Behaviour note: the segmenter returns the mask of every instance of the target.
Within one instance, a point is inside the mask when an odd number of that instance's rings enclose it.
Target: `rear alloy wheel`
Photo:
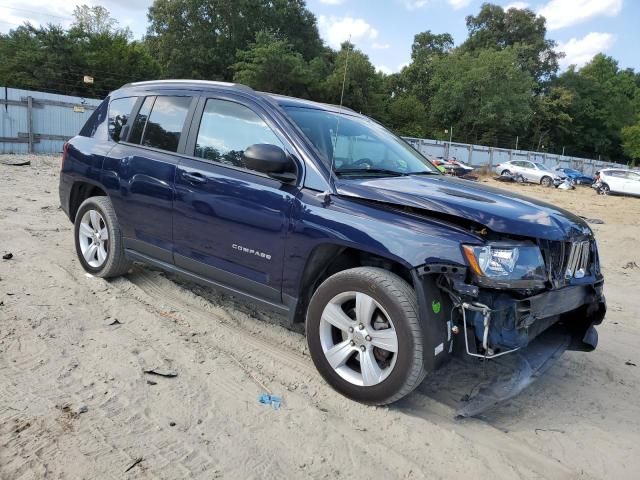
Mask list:
[[[332,387],[349,398],[368,404],[386,404],[394,402],[409,393],[421,382],[425,375],[423,363],[423,336],[418,317],[418,310],[415,292],[407,282],[387,270],[369,267],[360,267],[340,272],[328,278],[315,292],[309,306],[306,323],[308,344],[313,361],[321,374]]]
[[[94,268],[99,268],[106,262],[109,243],[109,236],[105,221],[101,214],[97,210],[87,209],[83,215],[80,221],[78,236],[79,247],[84,258],[88,265]]]
[[[544,176],[541,180],[541,185],[544,187],[551,187],[553,184],[553,180],[552,178],[548,176]]]
[[[75,216],[75,241],[77,255],[84,269],[91,274],[105,278],[118,276],[127,272],[131,264],[126,258],[121,233],[113,207],[109,198],[105,196],[87,198],[80,206]]]

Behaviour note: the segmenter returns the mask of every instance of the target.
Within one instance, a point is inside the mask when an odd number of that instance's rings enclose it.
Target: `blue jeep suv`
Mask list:
[[[351,399],[370,404],[390,404],[412,391],[426,377],[454,355],[491,359],[524,348],[542,331],[561,325],[572,335],[574,349],[593,350],[598,339],[593,325],[601,323],[606,310],[597,248],[593,233],[581,218],[550,205],[466,180],[444,176],[416,150],[376,122],[349,109],[255,91],[242,85],[206,81],[164,80],[128,84],[110,94],[94,112],[81,131],[65,145],[60,180],[61,205],[75,226],[74,235],[77,255],[86,272],[105,278],[126,274],[133,261],[152,265],[226,292],[288,316],[291,323],[304,322],[310,353],[318,370],[330,385]]]

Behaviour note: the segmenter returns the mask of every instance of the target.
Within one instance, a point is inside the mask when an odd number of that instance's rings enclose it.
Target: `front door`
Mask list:
[[[202,98],[194,118],[186,153],[190,157],[180,159],[176,174],[176,196],[174,208],[174,259],[177,266],[229,287],[271,302],[280,302],[285,238],[289,226],[291,209],[297,188],[246,168],[243,159],[243,150],[254,144],[275,144],[289,151],[282,137],[276,134],[265,113],[257,106],[227,97],[223,98]]]

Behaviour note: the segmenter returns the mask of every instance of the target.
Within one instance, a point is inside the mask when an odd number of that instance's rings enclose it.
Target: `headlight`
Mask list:
[[[468,263],[476,278],[478,284],[489,286],[500,286],[510,288],[530,288],[543,287],[546,280],[545,264],[539,248],[531,244],[518,244],[497,242],[481,246],[463,245],[463,251]]]

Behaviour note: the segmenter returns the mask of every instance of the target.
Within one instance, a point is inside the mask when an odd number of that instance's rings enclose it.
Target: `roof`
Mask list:
[[[120,88],[137,87],[143,87],[147,86],[151,87],[158,86],[171,86],[202,87],[217,87],[236,88],[240,90],[254,92],[254,90],[247,86],[242,84],[226,82],[202,80],[178,79],[168,79],[164,80],[156,80],[136,82],[129,83]]]
[[[145,87],[173,87],[196,88],[222,88],[241,91],[247,93],[267,99],[277,104],[282,107],[294,107],[315,109],[329,111],[333,113],[337,113],[341,112],[359,115],[358,113],[347,107],[317,102],[309,100],[265,92],[259,92],[243,84],[218,81],[201,80],[179,79],[168,79],[164,80],[157,80],[134,82],[123,85],[120,90],[128,88]]]
[[[347,107],[324,103],[293,97],[276,94],[260,92],[271,98],[282,107],[291,107],[308,108],[331,111],[332,112],[336,112],[345,111],[351,113],[358,113]]]

